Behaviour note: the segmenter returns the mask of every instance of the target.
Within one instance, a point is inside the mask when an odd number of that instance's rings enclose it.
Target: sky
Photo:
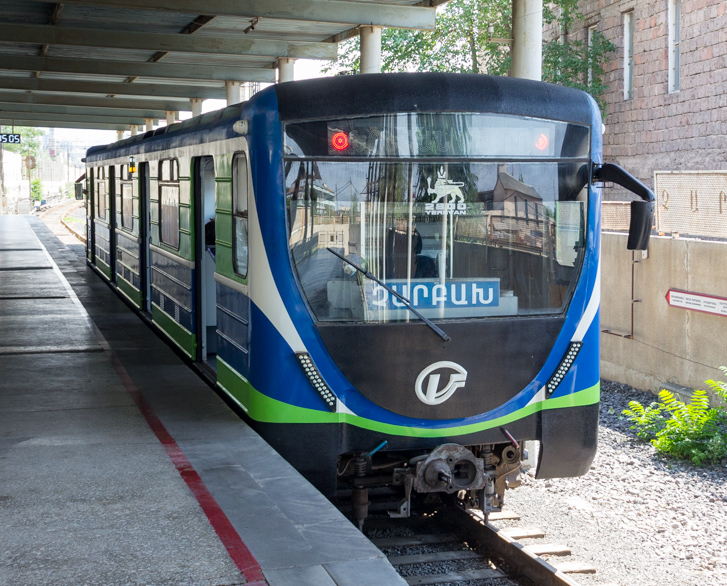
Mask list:
[[[88,130],[56,128],[54,132],[56,141],[61,142],[69,142],[87,148],[97,145],[108,144],[117,140],[117,133],[113,130]],[[301,59],[295,62],[294,76],[296,80],[300,80],[326,76],[322,71],[322,67],[327,61]],[[226,100],[210,100],[203,101],[203,113],[226,107]],[[191,112],[183,112],[180,117],[184,119],[191,117]],[[44,129],[47,135],[49,129]],[[124,136],[129,137],[129,131]]]

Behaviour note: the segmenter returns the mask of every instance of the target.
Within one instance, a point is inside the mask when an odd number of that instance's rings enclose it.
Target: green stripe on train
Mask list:
[[[480,423],[442,428],[417,428],[383,423],[346,413],[334,413],[299,407],[284,403],[266,396],[255,389],[231,367],[218,357],[217,362],[218,385],[238,403],[253,420],[269,423],[345,423],[384,434],[413,437],[428,437],[433,438],[446,436],[471,434],[507,424],[543,410],[591,405],[600,402],[600,382],[584,390],[562,397],[546,400],[526,406],[503,417]]]
[[[98,270],[102,272],[105,277],[110,281],[112,275],[110,266],[97,256],[96,256],[95,260],[95,264]]]
[[[189,356],[193,358],[196,354],[196,336],[183,327],[157,305],[153,302],[152,307],[152,321],[169,336],[171,340]]]
[[[129,282],[121,276],[117,274],[117,286],[120,291],[138,308],[140,308],[142,300],[141,291],[135,287]]]

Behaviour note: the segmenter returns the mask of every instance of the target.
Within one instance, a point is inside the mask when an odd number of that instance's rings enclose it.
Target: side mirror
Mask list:
[[[83,198],[83,185],[80,183],[76,183],[75,186],[75,199],[78,200],[82,200]]]
[[[654,219],[654,202],[646,201],[631,201],[631,215],[629,233],[627,245],[627,250],[647,250]]]
[[[644,184],[619,166],[607,163],[607,164],[593,166],[592,179],[594,183],[609,181],[617,184],[627,189],[641,198],[645,201],[631,201],[631,218],[627,248],[631,250],[647,250],[653,222],[655,197],[652,191]]]

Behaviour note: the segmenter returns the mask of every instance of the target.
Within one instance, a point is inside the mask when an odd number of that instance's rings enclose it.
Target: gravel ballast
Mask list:
[[[657,399],[651,394],[633,389],[629,386],[604,380],[602,386],[598,453],[590,470],[585,476],[571,479],[535,480],[526,475],[522,486],[506,493],[505,508],[518,512],[522,518],[519,522],[499,522],[495,525],[539,526],[546,534],[545,542],[569,545],[573,553],[571,560],[590,563],[598,569],[597,574],[573,576],[580,584],[604,584],[624,586],[708,586],[727,585],[727,464],[699,468],[687,463],[659,456],[650,444],[638,441],[629,421],[622,413],[632,399],[647,405]]]

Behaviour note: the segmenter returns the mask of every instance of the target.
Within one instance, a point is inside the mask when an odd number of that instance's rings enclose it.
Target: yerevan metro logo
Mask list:
[[[448,179],[444,167],[440,167],[435,184],[432,187],[432,177],[427,177],[428,189],[428,193],[434,197],[433,202],[425,204],[425,213],[428,215],[443,215],[447,214],[456,215],[465,215],[467,207],[464,196],[460,188],[465,184],[462,182],[455,182]]]
[[[467,376],[467,371],[461,366],[453,362],[447,361],[440,361],[430,365],[420,372],[416,381],[415,390],[418,398],[424,403],[430,405],[437,405],[442,403],[449,399],[457,389],[464,387]],[[443,389],[439,390],[439,385],[441,373],[433,374],[435,370],[446,369],[456,371],[450,375],[449,380]],[[426,381],[426,390],[423,389],[424,385]]]

